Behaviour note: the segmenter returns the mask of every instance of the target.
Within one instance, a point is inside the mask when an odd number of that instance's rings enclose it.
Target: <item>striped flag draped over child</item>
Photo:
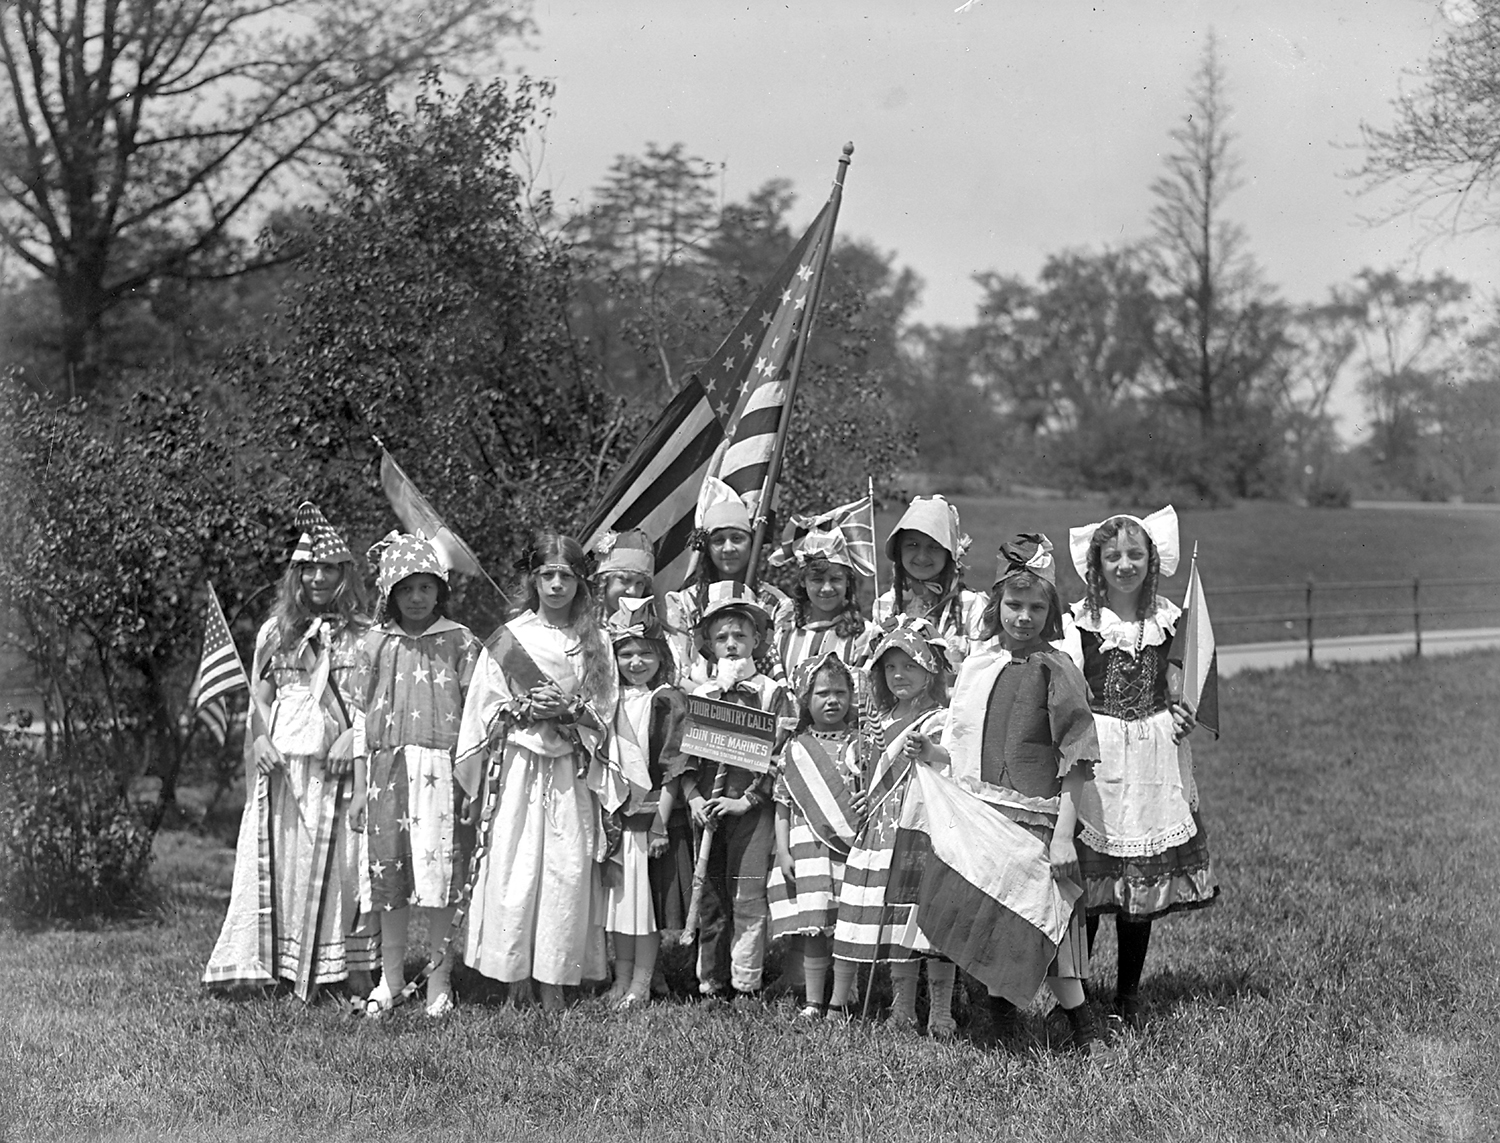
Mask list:
[[[657,542],[657,584],[674,589],[685,575],[699,489],[708,474],[717,475],[739,494],[753,513],[765,479],[781,413],[788,392],[789,370],[799,340],[807,331],[825,248],[832,240],[837,200],[831,198],[731,333],[672,400],[623,465],[584,529],[590,549],[605,532],[639,528]]]
[[[231,636],[223,611],[211,582],[208,587],[203,648],[198,670],[189,693],[189,704],[195,708],[197,716],[220,745],[224,743],[229,719],[225,697],[239,688],[248,689],[249,683]]]

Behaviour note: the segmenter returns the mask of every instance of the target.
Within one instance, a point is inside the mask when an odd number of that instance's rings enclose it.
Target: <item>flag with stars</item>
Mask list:
[[[832,197],[728,337],[679,391],[618,472],[584,530],[591,548],[605,532],[641,528],[656,544],[657,587],[662,590],[676,589],[685,574],[698,491],[708,473],[716,474],[740,494],[753,514],[761,493],[789,384],[797,345],[808,329],[827,248],[832,239],[838,201]]]
[[[224,742],[229,718],[225,699],[227,695],[240,688],[249,688],[248,680],[234,644],[216,592],[210,582],[208,590],[203,647],[198,670],[189,693],[189,703],[196,711],[196,715],[221,746]]]

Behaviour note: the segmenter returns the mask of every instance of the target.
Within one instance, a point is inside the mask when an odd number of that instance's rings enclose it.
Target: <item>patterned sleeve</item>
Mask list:
[[[455,776],[470,797],[477,794],[491,743],[491,734],[504,707],[512,701],[512,694],[507,680],[498,662],[482,647],[477,652],[465,700],[455,755]]]
[[[1099,758],[1100,751],[1093,716],[1088,699],[1088,688],[1081,671],[1069,656],[1060,651],[1046,653],[1048,672],[1048,710],[1054,742],[1059,754],[1058,775],[1064,777],[1077,765],[1086,766],[1085,777],[1091,776],[1093,762]]]

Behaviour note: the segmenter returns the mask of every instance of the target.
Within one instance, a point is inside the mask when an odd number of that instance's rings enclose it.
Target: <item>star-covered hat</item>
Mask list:
[[[332,527],[317,507],[310,501],[304,501],[296,511],[294,522],[301,533],[291,557],[292,563],[323,563],[334,564],[354,561],[354,556],[341,536]]]
[[[1052,543],[1043,533],[1020,533],[999,547],[998,564],[995,579],[996,583],[1015,571],[1029,571],[1056,586],[1056,568]]]
[[[448,583],[448,572],[431,542],[419,534],[408,534],[393,530],[369,549],[368,557],[372,562],[378,561],[377,590],[381,600],[386,599],[393,588],[402,580],[412,575],[423,573],[434,575],[444,583]]]
[[[914,619],[903,616],[894,628],[887,632],[874,649],[869,662],[872,671],[881,658],[890,650],[903,650],[924,670],[931,674],[939,674],[948,671],[946,642],[925,618]]]
[[[600,575],[610,572],[630,572],[652,577],[655,573],[654,546],[645,533],[637,528],[618,532],[606,532],[596,543],[593,549],[600,559],[597,571]]]
[[[1174,575],[1180,562],[1180,544],[1178,520],[1174,507],[1169,505],[1143,518],[1123,513],[1115,514],[1095,523],[1069,529],[1070,551],[1073,564],[1080,578],[1088,583],[1088,552],[1094,533],[1106,524],[1119,520],[1128,520],[1143,530],[1155,547],[1158,557],[1160,573],[1164,578]]]

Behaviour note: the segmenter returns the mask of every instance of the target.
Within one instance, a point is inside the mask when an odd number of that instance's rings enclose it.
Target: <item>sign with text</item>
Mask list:
[[[776,716],[769,712],[705,697],[689,696],[681,748],[683,753],[761,773],[769,771],[776,728]]]

